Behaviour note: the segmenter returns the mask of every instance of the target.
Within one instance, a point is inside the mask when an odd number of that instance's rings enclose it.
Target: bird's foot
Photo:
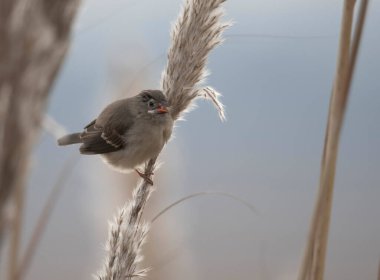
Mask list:
[[[140,171],[136,168],[135,170],[139,176],[143,179],[148,183],[151,185],[153,185],[153,182],[151,178],[150,177],[154,174],[153,172],[147,173],[147,174]]]

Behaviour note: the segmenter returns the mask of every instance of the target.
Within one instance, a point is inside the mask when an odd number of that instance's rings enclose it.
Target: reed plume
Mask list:
[[[221,22],[221,18],[224,14],[221,4],[226,0],[187,0],[177,20],[172,29],[171,38],[171,46],[168,53],[168,60],[166,68],[162,75],[161,86],[169,102],[173,119],[178,119],[182,113],[188,109],[192,101],[204,93],[205,89],[201,87],[201,84],[207,76],[206,64],[208,55],[213,48],[223,42],[222,33],[230,24]],[[213,89],[207,88],[205,97],[210,97],[210,93],[217,102],[213,104],[221,104],[218,99],[219,95]],[[223,106],[218,105],[217,108],[222,119],[224,118],[224,111]]]
[[[202,96],[211,100],[218,110],[222,121],[225,117],[224,106],[219,100],[219,94],[210,87],[203,88],[201,84],[207,75],[206,68],[207,56],[213,48],[222,42],[222,32],[229,24],[220,22],[223,12],[221,5],[226,0],[186,0],[183,8],[179,15],[177,20],[172,29],[171,38],[171,46],[169,50],[167,66],[163,72],[161,83],[163,92],[167,96],[173,119],[178,120],[190,106],[193,100]],[[150,225],[142,220],[143,210],[154,188],[147,180],[143,180],[134,190],[131,201],[126,203],[110,227],[109,238],[107,245],[107,256],[102,270],[96,277],[101,280],[111,280],[139,278],[146,275],[147,269],[140,269],[138,265],[142,258],[141,250]],[[152,174],[155,169],[156,159],[151,159],[145,166],[144,174]]]
[[[136,188],[133,192],[131,200],[125,204],[118,214],[114,221],[110,224],[109,238],[106,245],[107,257],[102,270],[98,275],[99,280],[131,279],[134,277],[141,277],[145,276],[148,269],[139,269],[138,265],[142,258],[141,250],[150,225],[142,220],[143,210],[154,188],[144,179]],[[155,160],[150,160],[145,167],[145,171],[154,171]]]

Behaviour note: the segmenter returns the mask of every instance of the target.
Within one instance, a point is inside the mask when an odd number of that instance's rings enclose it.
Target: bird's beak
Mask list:
[[[156,113],[161,114],[167,113],[169,112],[167,107],[164,106],[160,104],[158,108],[154,111],[156,111]]]

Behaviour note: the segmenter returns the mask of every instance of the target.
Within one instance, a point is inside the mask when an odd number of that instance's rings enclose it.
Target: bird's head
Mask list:
[[[143,90],[139,95],[139,97],[141,101],[142,106],[143,106],[147,113],[154,115],[163,115],[169,113],[168,103],[166,98],[162,91],[158,90]]]

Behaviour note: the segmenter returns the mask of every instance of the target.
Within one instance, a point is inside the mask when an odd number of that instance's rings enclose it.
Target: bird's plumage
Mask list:
[[[76,133],[64,136],[58,140],[58,145],[66,145],[82,143],[79,150],[83,154],[89,155],[98,154],[102,155],[106,162],[112,166],[122,171],[134,168],[139,165],[152,158],[157,156],[170,137],[173,125],[173,121],[165,106],[167,105],[166,99],[160,90],[146,90],[133,97],[119,100],[112,103],[105,108],[97,118],[87,125],[81,133]]]

